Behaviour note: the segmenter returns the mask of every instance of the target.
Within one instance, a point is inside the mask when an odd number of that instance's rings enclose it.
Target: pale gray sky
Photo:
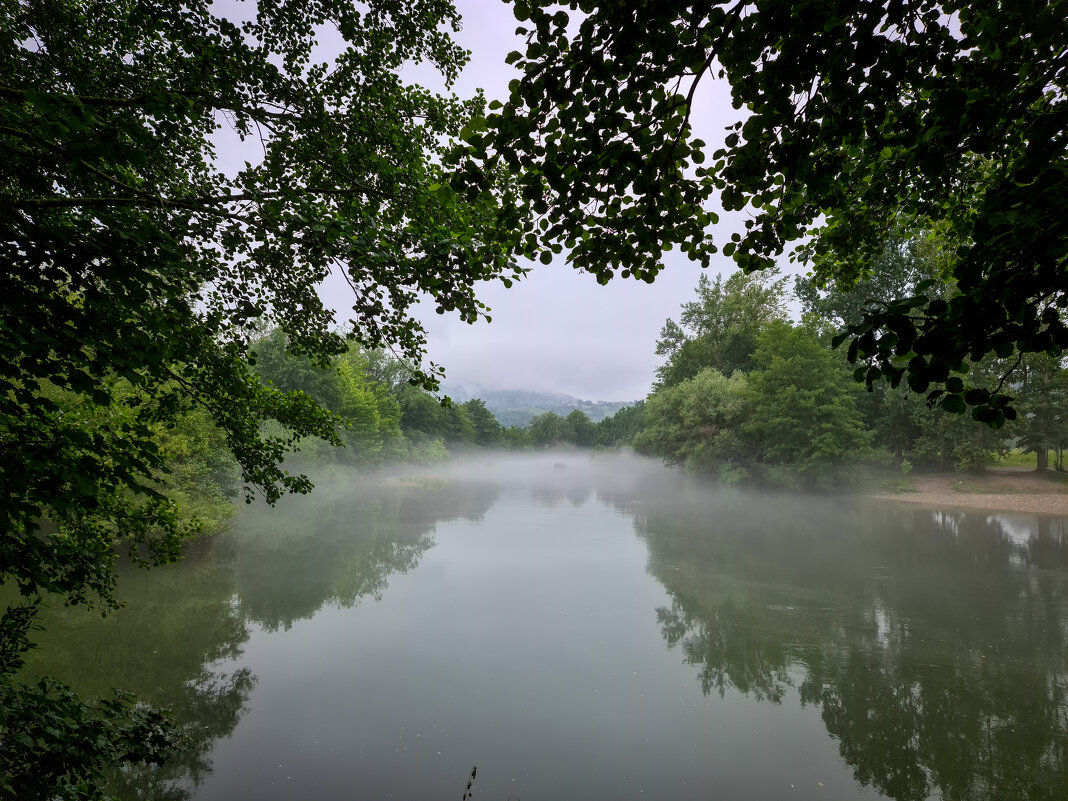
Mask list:
[[[535,265],[527,278],[508,289],[499,284],[483,284],[479,297],[491,307],[492,322],[469,325],[452,316],[435,314],[431,305],[417,315],[427,328],[429,359],[445,367],[447,384],[490,389],[522,389],[563,392],[588,400],[632,400],[646,397],[659,360],[655,353],[655,339],[666,318],[677,317],[680,305],[691,299],[701,268],[678,253],[667,254],[665,269],[652,286],[632,279],[617,279],[601,287],[592,276],[570,269],[561,256],[550,266]],[[489,100],[507,98],[507,83],[519,73],[503,62],[508,51],[524,48],[516,34],[512,7],[499,0],[455,0],[465,22],[456,39],[473,54],[455,89],[462,97],[481,87]],[[692,122],[699,136],[715,149],[722,140],[724,127],[738,119],[740,112],[731,108],[727,84],[706,78],[700,88]],[[323,298],[342,314],[351,307],[345,284],[339,279],[322,287]],[[741,214],[723,215],[720,223],[712,232],[718,242],[729,241],[730,232],[743,230]],[[423,67],[413,67],[404,78],[436,90],[443,88],[436,75]],[[720,256],[709,269],[710,275],[734,270],[733,262]]]

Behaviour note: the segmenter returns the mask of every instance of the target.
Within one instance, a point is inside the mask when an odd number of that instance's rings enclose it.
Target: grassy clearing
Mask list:
[[[1015,449],[1002,456],[996,457],[992,460],[991,465],[996,466],[1029,467],[1033,469],[1037,469],[1037,458],[1035,452],[1025,453]]]

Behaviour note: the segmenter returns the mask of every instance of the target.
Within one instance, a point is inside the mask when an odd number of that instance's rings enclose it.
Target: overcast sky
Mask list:
[[[435,314],[430,306],[419,316],[429,332],[429,358],[446,369],[446,384],[488,389],[523,389],[562,392],[587,400],[634,400],[647,396],[659,360],[655,353],[655,338],[667,317],[677,317],[680,305],[691,299],[701,268],[677,253],[666,255],[665,268],[653,285],[619,277],[606,286],[566,265],[562,256],[549,266],[536,265],[527,278],[508,289],[499,284],[481,284],[480,298],[491,307],[492,323],[465,324],[453,316]],[[497,0],[457,0],[464,24],[456,39],[473,54],[454,91],[463,96],[481,87],[489,99],[506,99],[508,82],[519,74],[503,61],[509,51],[524,48],[516,35],[512,6]],[[738,119],[738,112],[731,108],[726,84],[707,79],[701,86],[692,120],[698,135],[715,149],[722,140],[724,127]],[[724,216],[712,233],[718,242],[728,241],[730,232],[743,229],[741,215]],[[326,302],[343,311],[351,307],[344,284],[324,287]],[[439,90],[426,70],[414,69],[405,78]],[[708,270],[710,276],[735,269],[731,260],[719,257]]]

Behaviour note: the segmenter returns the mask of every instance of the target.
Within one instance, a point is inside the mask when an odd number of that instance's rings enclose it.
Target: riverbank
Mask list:
[[[991,467],[982,475],[954,473],[922,474],[911,475],[902,479],[901,487],[894,490],[868,493],[870,497],[929,506],[966,508],[1068,516],[1068,476],[1059,473],[1045,472],[1041,473],[1029,468],[1007,467]]]

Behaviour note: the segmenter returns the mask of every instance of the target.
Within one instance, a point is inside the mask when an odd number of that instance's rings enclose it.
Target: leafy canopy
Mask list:
[[[671,3],[513,0],[527,49],[508,56],[523,74],[512,83],[509,101],[487,120],[488,132],[467,137],[473,158],[522,167],[522,210],[507,209],[501,221],[523,225],[518,238],[527,255],[547,258],[567,247],[571,263],[607,282],[615,273],[651,281],[661,268],[661,253],[674,246],[705,266],[720,249],[746,271],[769,269],[793,242],[806,241],[799,255],[812,260],[818,281],[850,283],[868,274],[893,225],[938,229],[953,248],[945,269],[960,291],[948,299],[908,296],[866,309],[862,320],[848,329],[851,359],[867,366],[867,376],[907,382],[917,393],[944,382],[969,357],[976,362],[984,353],[1057,352],[1068,346],[1068,331],[1059,312],[1068,304],[1068,103],[1068,0],[907,0],[818,3],[789,0]],[[739,120],[728,126],[723,146],[714,150],[693,136],[690,120],[699,83],[712,77],[728,81]],[[1007,394],[955,387],[930,396],[955,412],[970,404],[976,417],[997,426],[1009,416]],[[707,206],[715,194],[726,211],[747,211],[746,231],[720,247],[708,233],[716,218]]]
[[[249,19],[229,18],[205,0],[163,2],[50,0],[2,6],[0,17],[0,132],[6,156],[0,166],[0,330],[0,408],[2,565],[26,592],[57,590],[79,596],[86,582],[106,592],[106,573],[95,569],[117,531],[152,541],[161,529],[174,533],[167,507],[148,488],[165,467],[149,430],[196,405],[209,410],[241,464],[247,492],[258,486],[270,500],[311,485],[279,468],[282,455],[300,436],[336,439],[335,420],[304,395],[265,387],[251,372],[253,332],[274,323],[285,333],[290,351],[324,366],[345,347],[315,289],[329,274],[342,275],[352,288],[352,336],[370,348],[390,343],[418,363],[425,336],[408,311],[421,292],[470,321],[485,313],[473,285],[517,272],[494,233],[495,201],[489,183],[469,180],[464,196],[453,191],[443,153],[482,100],[462,101],[401,82],[398,72],[406,62],[430,61],[451,82],[467,58],[446,32],[458,25],[457,12],[441,0],[256,4]],[[332,62],[317,60],[317,31],[335,28],[345,46]],[[217,142],[236,139],[245,162],[234,171],[219,163]],[[134,414],[115,414],[114,381],[128,381],[138,397],[122,401]],[[36,536],[43,519],[58,525],[61,537]],[[263,419],[279,420],[283,434],[262,435]],[[434,369],[415,378],[433,387]]]
[[[736,370],[749,371],[754,365],[752,357],[760,330],[775,320],[786,319],[785,279],[775,277],[774,272],[750,274],[738,271],[724,280],[719,275],[713,283],[704,273],[700,276],[696,290],[697,299],[683,304],[679,323],[669,319],[661,330],[655,353],[669,358],[657,371],[659,386],[671,386],[694,376],[703,368],[711,367],[728,376]]]
[[[460,21],[448,0],[326,0],[222,5],[200,0],[37,0],[0,3],[0,424],[0,582],[32,600],[0,615],[0,637],[1,751],[19,741],[19,771],[65,798],[95,797],[93,774],[111,758],[157,760],[162,750],[118,721],[130,711],[125,702],[91,708],[53,684],[25,687],[10,680],[32,624],[36,596],[57,592],[69,602],[112,602],[114,545],[127,539],[138,557],[160,563],[177,557],[181,541],[196,530],[159,488],[169,472],[163,432],[197,407],[208,414],[239,463],[247,499],[257,490],[270,501],[312,485],[281,467],[283,455],[306,436],[339,443],[338,417],[305,395],[266,384],[253,372],[255,333],[278,327],[291,354],[324,368],[347,349],[316,289],[331,274],[352,287],[351,339],[372,350],[388,344],[419,365],[426,336],[409,311],[422,293],[468,322],[486,314],[474,285],[521,274],[496,232],[498,180],[468,166],[461,182],[446,154],[468,120],[481,114],[481,96],[465,102],[400,80],[403,65],[428,61],[451,83],[468,57],[449,37]],[[0,794],[31,798],[28,790],[0,771]],[[317,44],[326,35],[339,44],[337,57],[323,61]],[[439,371],[433,365],[413,378],[434,388]],[[375,399],[362,392],[348,395],[371,415]]]

